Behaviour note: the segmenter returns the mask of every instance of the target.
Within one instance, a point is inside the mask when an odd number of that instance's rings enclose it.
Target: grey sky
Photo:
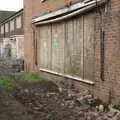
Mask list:
[[[23,9],[23,0],[0,0],[0,10],[6,10],[13,11],[17,11],[21,9],[22,7]]]

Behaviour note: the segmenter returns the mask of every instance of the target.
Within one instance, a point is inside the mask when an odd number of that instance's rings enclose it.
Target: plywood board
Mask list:
[[[65,33],[65,25],[64,23],[60,23],[58,24],[52,24],[52,70],[58,72],[64,73],[64,47]]]
[[[83,17],[79,17],[79,18],[69,20],[66,25],[66,59],[65,63],[66,67],[64,68],[66,68],[66,72],[69,74],[74,75],[72,76],[77,76],[83,78]]]
[[[84,79],[94,80],[94,69],[95,71],[94,66],[95,62],[94,57],[95,59],[94,52],[95,45],[94,38],[94,31],[95,25],[94,27],[95,23],[95,14],[93,13],[89,14],[91,13],[84,15]]]
[[[40,32],[38,40],[39,41],[38,44],[40,46],[37,47],[38,51],[37,55],[38,54],[39,54],[38,57],[39,55],[40,67],[43,68],[50,69],[51,65],[51,25],[47,25],[45,26],[41,26],[40,28]]]

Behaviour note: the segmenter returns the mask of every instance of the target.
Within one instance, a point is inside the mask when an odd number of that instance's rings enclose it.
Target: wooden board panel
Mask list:
[[[94,64],[95,62],[94,57],[95,59],[94,54],[94,45],[95,47],[94,38],[94,32],[95,18],[95,14],[90,14],[90,13],[84,16],[84,79],[94,80]]]
[[[65,41],[66,45],[66,57],[65,66],[66,70],[65,70],[67,74],[72,74],[70,75],[77,76],[83,78],[83,17],[80,17],[75,19],[69,20],[66,24],[66,43]]]
[[[37,39],[38,43],[37,50],[39,65],[39,67],[50,70],[60,73],[65,73],[76,77],[80,77],[84,79],[93,80],[94,80],[94,66],[95,62],[94,58],[94,49],[95,45],[94,36],[94,26],[95,24],[94,13],[90,13],[83,16],[78,17],[69,19],[69,20],[59,23],[57,23],[46,25],[41,26],[38,28],[39,34]]]
[[[64,73],[64,47],[65,33],[65,27],[64,23],[61,23],[57,24],[53,24],[52,27],[52,70],[58,72]]]
[[[34,40],[35,38],[34,42],[35,54],[34,52],[35,56],[34,54],[35,60],[36,64],[37,62],[38,67],[40,67],[40,28],[38,27],[35,33],[35,37]]]
[[[72,43],[74,38],[73,34],[74,30],[73,28],[73,24],[72,20],[70,20],[66,22],[66,32],[65,36],[66,34],[65,45],[65,73],[72,75],[72,64],[71,66],[72,62],[72,55],[73,47],[73,43]]]
[[[38,55],[39,57],[39,59],[38,57],[40,66],[42,68],[50,69],[51,67],[51,25],[47,25],[45,26],[41,26],[40,28],[40,32],[38,42],[39,40],[38,45],[39,45],[37,49],[38,49],[38,53],[36,53],[40,55]]]

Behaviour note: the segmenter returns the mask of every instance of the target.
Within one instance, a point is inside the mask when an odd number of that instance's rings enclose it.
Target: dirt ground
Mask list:
[[[100,111],[97,110],[96,106],[93,104],[97,105],[92,97],[91,93],[87,90],[82,90],[80,93],[75,90],[62,89],[58,87],[55,83],[48,81],[44,81],[46,82],[30,83],[24,84],[16,83],[16,86],[14,90],[9,96],[5,96],[1,89],[0,100],[0,120],[120,120],[120,114],[115,116],[116,115],[111,115],[110,111],[107,110],[103,112],[102,110]],[[116,112],[112,112],[112,114],[114,113]]]
[[[3,89],[0,84],[0,120],[120,120],[120,111],[117,110],[112,107],[108,106],[98,99],[94,99],[92,94],[89,90],[83,89],[79,90],[81,91],[76,90],[74,86],[70,88],[66,86],[61,88],[51,81],[43,80],[42,79],[35,75],[34,75],[23,73],[22,76],[18,76],[16,81],[14,87],[13,91],[6,95],[5,91]],[[12,74],[16,72],[16,70],[10,67],[9,69],[7,65],[0,62],[0,75],[14,75]],[[11,89],[11,79],[10,79],[5,82],[4,81],[4,80],[9,78],[5,77],[1,77],[0,79],[2,79],[0,83],[4,86],[4,85],[8,85],[5,87],[9,88],[10,87]],[[35,81],[31,83],[31,78],[40,79],[43,81],[40,82],[35,82]],[[21,82],[19,81],[24,81],[24,80],[28,82]],[[23,78],[25,77],[26,79]]]

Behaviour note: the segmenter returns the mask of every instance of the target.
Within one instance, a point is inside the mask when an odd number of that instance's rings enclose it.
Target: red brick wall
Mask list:
[[[103,11],[102,16],[101,18],[101,16],[97,14],[96,21],[96,50],[95,54],[96,60],[96,72],[95,91],[94,89],[95,96],[96,96],[108,102],[120,103],[120,92],[119,94],[120,87],[119,81],[120,75],[120,57],[119,53],[120,49],[120,27],[120,17],[119,13],[120,7],[120,1],[118,0],[113,0],[112,2],[110,11],[104,13]],[[100,75],[101,73],[101,49],[100,40],[101,42],[100,33],[100,28],[102,28],[102,32],[103,30],[105,35],[104,38],[104,77],[103,75],[104,80],[103,82]]]
[[[120,1],[118,0],[111,0],[111,6],[112,10],[117,11],[119,11],[120,7]]]
[[[120,101],[120,92],[119,94],[120,86],[120,81],[119,83],[120,75],[120,53],[119,55],[120,47],[120,21],[120,12],[119,14],[120,8],[120,1],[118,0],[111,0],[109,11],[103,12],[102,13],[102,19],[99,13],[96,13],[96,19],[95,26],[96,24],[95,31],[95,79],[95,85],[96,86],[92,87],[94,92],[95,97],[98,97],[105,101],[110,102],[114,101],[115,103],[119,103]],[[35,70],[34,53],[34,49],[33,44],[34,46],[33,36],[33,32],[32,28],[31,23],[32,18],[39,16],[44,13],[49,12],[53,10],[55,10],[65,6],[65,5],[71,3],[69,2],[84,1],[82,0],[46,0],[46,2],[40,3],[40,1],[38,0],[24,0],[24,11],[25,11],[24,15],[25,25],[24,23],[25,41],[25,65],[26,71],[33,71]],[[104,51],[103,51],[105,56],[104,59],[104,77],[103,75],[104,81],[101,78],[101,43],[101,33],[100,29],[101,27],[104,32]],[[107,6],[106,9],[107,11]]]

